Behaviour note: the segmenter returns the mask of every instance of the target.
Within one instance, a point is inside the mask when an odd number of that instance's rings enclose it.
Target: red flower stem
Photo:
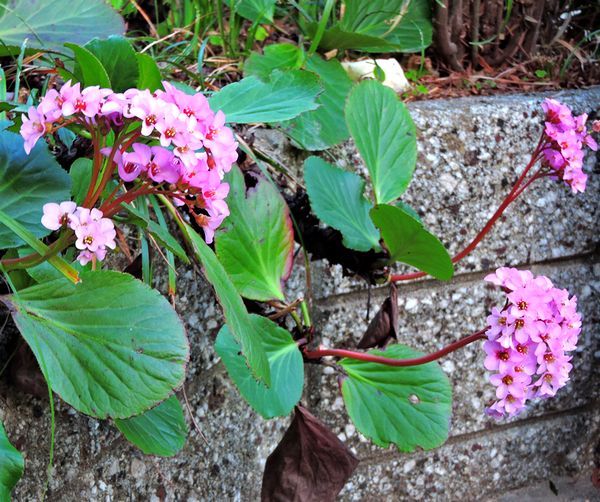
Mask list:
[[[48,246],[49,250],[47,254],[41,255],[35,252],[19,258],[7,258],[0,260],[0,265],[7,270],[24,269],[32,267],[45,261],[61,252],[75,241],[74,235],[62,234],[57,240]]]
[[[120,181],[116,187],[113,190],[106,198],[100,208],[103,212],[104,211],[103,207],[104,208],[108,206],[113,198],[114,198],[120,189],[124,186],[124,182]]]
[[[90,202],[91,206],[95,205],[111,178],[117,163],[114,162],[114,157],[118,148],[121,152],[125,152],[141,135],[140,129],[136,129],[129,137],[125,136],[122,140],[126,142],[119,148],[118,143],[118,136],[116,139],[106,164],[106,168],[103,174],[102,180],[93,195]]]
[[[152,186],[146,184],[142,184],[139,188],[126,193],[117,198],[103,209],[104,215],[105,217],[109,218],[119,211],[121,203],[130,203],[135,199],[140,196],[149,194],[155,192]]]
[[[98,134],[93,130],[89,132],[91,132],[92,136],[92,144],[94,153],[92,169],[92,175],[86,196],[82,205],[84,207],[92,207],[93,204],[91,204],[92,198],[96,184],[97,183],[101,167],[100,147],[98,140]]]
[[[451,344],[438,351],[428,355],[417,358],[409,359],[395,359],[377,355],[349,350],[343,349],[330,349],[324,348],[311,351],[307,350],[303,350],[303,355],[309,359],[318,359],[325,356],[332,356],[382,364],[390,366],[403,367],[415,366],[425,364],[436,360],[469,344],[486,338],[485,333],[488,327],[481,330]]]
[[[531,168],[538,162],[544,138],[543,133],[529,162],[515,183],[512,189],[492,216],[483,228],[464,249],[455,255],[452,259],[452,263],[457,263],[471,253],[483,239],[502,215],[507,208],[522,192],[531,182],[538,178],[537,173],[522,187],[521,186]],[[405,274],[392,274],[390,277],[390,282],[396,282],[415,279],[423,277],[427,275],[424,271]]]

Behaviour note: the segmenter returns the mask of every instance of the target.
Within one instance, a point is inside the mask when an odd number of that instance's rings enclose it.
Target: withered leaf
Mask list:
[[[364,335],[358,343],[357,347],[361,349],[366,349],[374,347],[383,348],[391,338],[397,339],[398,315],[397,289],[394,283],[390,283],[390,292],[389,297],[384,300],[379,310],[371,321]]]
[[[261,502],[324,502],[333,501],[355,469],[359,461],[341,441],[338,437],[307,410],[301,406],[296,406],[293,421],[278,445],[268,458],[266,463],[261,492]]]

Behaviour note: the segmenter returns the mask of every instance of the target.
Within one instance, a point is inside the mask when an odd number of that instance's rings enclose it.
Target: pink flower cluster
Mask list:
[[[545,143],[542,150],[545,162],[556,174],[556,179],[561,179],[570,186],[573,192],[584,192],[588,176],[583,172],[584,145],[595,151],[597,147],[597,143],[588,132],[586,127],[587,113],[574,117],[570,108],[553,99],[546,99],[541,106],[546,114],[545,121]]]
[[[163,82],[164,89],[153,93],[147,90],[130,89],[121,94],[95,86],[80,89],[80,84],[65,83],[59,91],[50,90],[37,107],[31,107],[27,116],[23,117],[21,133],[25,140],[25,150],[29,153],[37,141],[54,127],[55,123],[64,124],[67,119],[90,129],[113,130],[123,145],[103,148],[102,152],[111,164],[115,162],[119,176],[125,182],[165,184],[167,192],[178,205],[187,205],[190,213],[203,228],[207,242],[212,241],[215,230],[229,213],[225,199],[230,187],[221,180],[237,159],[237,145],[232,132],[225,124],[225,115],[220,111],[213,113],[204,94],[187,95],[167,82]]]
[[[534,277],[531,272],[502,267],[484,279],[505,289],[508,301],[502,309],[494,308],[487,320],[490,327],[486,333],[488,339],[484,344],[486,369],[494,372],[490,377],[490,381],[496,388],[496,400],[485,412],[496,418],[515,415],[523,409],[528,399],[553,397],[558,390],[567,383],[572,366],[569,362],[572,358],[566,353],[575,349],[581,328],[581,318],[577,311],[577,300],[575,296],[569,297],[568,291],[555,288],[550,280],[544,276]]]
[[[75,246],[81,251],[77,258],[81,264],[85,265],[93,259],[104,260],[108,248],[113,249],[117,246],[115,242],[116,233],[112,219],[104,218],[102,211],[95,208],[91,209],[76,206],[74,202],[66,201],[59,204],[55,203],[48,203],[43,206],[43,215],[41,222],[47,228],[54,231],[64,227],[70,228],[74,231],[76,238]]]

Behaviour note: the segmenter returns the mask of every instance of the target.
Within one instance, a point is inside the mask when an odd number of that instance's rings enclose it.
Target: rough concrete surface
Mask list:
[[[337,433],[362,460],[340,497],[344,500],[553,500],[547,489],[552,481],[560,500],[592,500],[600,495],[589,481],[592,470],[600,466],[600,259],[597,253],[600,181],[598,162],[590,155],[586,161],[590,181],[587,193],[574,197],[567,187],[545,180],[524,195],[472,256],[459,265],[456,276],[449,284],[427,279],[402,285],[399,290],[400,340],[428,352],[483,326],[488,309],[499,302],[499,293],[481,283],[486,271],[505,264],[530,266],[578,296],[584,322],[581,345],[575,356],[572,382],[554,399],[534,404],[524,415],[500,424],[483,416],[483,407],[494,391],[485,379],[480,343],[446,357],[441,365],[452,381],[455,394],[450,438],[442,448],[408,455],[371,446],[348,421],[332,369],[309,365],[303,402]],[[57,438],[54,468],[46,500],[75,501],[258,500],[263,464],[283,433],[290,419],[262,420],[244,403],[212,348],[222,318],[207,283],[191,269],[180,268],[178,307],[187,327],[192,355],[185,387],[194,416],[207,438],[207,444],[192,427],[186,448],[172,460],[147,457],[125,441],[111,424],[82,416],[63,403],[57,403]],[[502,199],[524,165],[540,131],[540,103],[545,94],[433,101],[409,105],[419,131],[419,157],[416,175],[404,199],[422,215],[426,225],[454,251],[475,234]],[[343,276],[339,267],[322,261],[312,264],[316,308],[314,317],[325,344],[339,347],[352,346],[366,328],[368,292],[360,281]],[[15,493],[15,501],[39,500],[44,485],[49,443],[48,402],[25,395],[0,382],[0,415],[12,441],[26,456],[26,472]],[[255,144],[297,170],[305,155],[291,150],[277,131],[256,131]],[[558,97],[579,111],[596,112],[600,102],[600,87],[588,90],[559,93]],[[333,151],[339,164],[365,171],[351,141]],[[287,286],[290,299],[305,294],[301,256]],[[383,288],[371,290],[371,315],[387,293]]]

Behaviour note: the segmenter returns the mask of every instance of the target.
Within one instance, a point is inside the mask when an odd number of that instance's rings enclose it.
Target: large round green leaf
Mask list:
[[[351,91],[345,108],[346,121],[352,137],[369,171],[374,190],[376,203],[387,203],[396,200],[408,187],[415,167],[417,150],[415,126],[405,105],[401,103],[393,90],[374,80],[369,80],[361,83]]]
[[[115,424],[128,440],[141,449],[144,454],[155,455],[166,457],[173,456],[184,446],[188,431],[182,408],[176,396],[172,396],[154,408],[142,414],[126,419],[116,419]]]
[[[299,70],[283,72],[277,70],[272,74],[269,82],[264,82],[253,76],[244,78],[240,81],[226,86],[209,99],[210,106],[214,111],[221,110],[226,116],[227,121],[233,123],[257,123],[261,122],[270,123],[291,119],[307,111],[316,109],[318,105],[315,100],[322,89],[317,76],[310,72]]]
[[[429,0],[346,0],[344,16],[332,27],[326,30],[320,42],[320,47],[327,49],[352,49],[370,52],[418,52],[430,45],[432,40],[431,6]],[[308,28],[312,35],[316,30],[316,22]]]
[[[50,1],[28,0],[9,0],[1,3],[0,10],[0,38],[5,45],[20,46],[25,38],[29,38],[27,46],[48,49],[61,50],[64,42],[83,44],[96,36],[101,38],[116,34],[122,34],[126,31],[123,20],[104,0],[54,0]]]
[[[411,265],[441,280],[448,280],[452,278],[454,271],[453,264],[449,254],[439,239],[424,228],[421,222],[399,207],[384,205],[378,205],[370,211],[371,217],[376,226],[380,229],[383,240],[390,253],[392,261],[397,261]]]
[[[215,243],[217,255],[239,293],[246,298],[262,301],[275,299],[284,300],[282,281],[289,276],[292,264],[294,239],[289,210],[283,198],[275,186],[262,177],[258,179],[256,186],[246,192],[243,174],[235,165],[225,178],[230,186],[230,192],[227,198],[230,214],[216,234]]]
[[[139,89],[148,89],[153,92],[158,89],[162,89],[162,77],[159,69],[154,59],[147,54],[143,53],[136,54],[139,71],[139,78],[136,87]]]
[[[324,89],[323,93],[318,96],[317,101],[319,108],[304,113],[292,120],[281,124],[283,129],[297,145],[304,149],[313,151],[327,149],[349,138],[349,132],[344,119],[344,106],[349,93],[353,85],[352,81],[337,59],[327,61],[316,54],[307,59],[305,68],[317,74]]]
[[[97,39],[92,40],[85,45],[86,49],[96,56],[104,68],[110,80],[110,88],[116,92],[123,92],[126,90],[137,86],[139,75],[140,74],[138,60],[135,52],[128,40],[120,36],[112,36],[107,39]]]
[[[236,13],[249,20],[256,23],[272,23],[275,7],[276,0],[238,0],[233,4]]]
[[[350,359],[342,359],[339,363],[348,375],[342,384],[342,392],[345,404],[350,417],[359,431],[380,446],[385,447],[394,442],[400,451],[411,452],[416,448],[431,449],[441,445],[448,437],[452,398],[451,386],[447,377],[436,362],[417,366],[405,367],[394,367],[381,364]],[[396,359],[418,358],[424,354],[402,345],[389,345],[386,350],[372,350],[368,353]]]
[[[165,399],[183,382],[189,349],[182,323],[166,299],[156,291],[127,274],[111,271],[81,272],[81,283],[76,285],[62,279],[30,287],[13,296],[3,298],[4,302],[9,304],[15,321],[21,333],[33,351],[46,378],[59,396],[79,411],[98,418],[125,418],[142,413]]]
[[[215,350],[222,359],[230,376],[237,386],[243,396],[253,408],[265,418],[288,415],[300,399],[302,393],[304,378],[303,359],[296,343],[288,331],[276,325],[273,321],[261,316],[250,314],[250,321],[261,335],[261,342],[266,352],[270,367],[272,385],[268,389],[256,380],[249,370],[244,357],[240,353],[240,347],[226,325],[221,328],[215,346]]]
[[[81,87],[85,87],[98,85],[103,88],[110,88],[111,84],[109,76],[105,68],[96,55],[86,48],[72,43],[66,43],[65,46],[73,51],[75,63],[74,68],[74,75],[77,81],[81,82]]]
[[[271,73],[275,70],[289,70],[298,69],[302,64],[304,60],[304,52],[302,48],[289,43],[284,43],[280,44],[274,44],[265,46],[262,54],[253,51],[244,63],[244,76],[255,76],[266,82],[269,80]]]
[[[37,237],[42,237],[50,233],[41,223],[43,205],[48,202],[61,202],[69,199],[71,182],[69,176],[58,164],[48,150],[46,143],[41,139],[27,156],[23,147],[23,138],[19,135],[6,131],[0,131],[0,209],[13,218]],[[0,249],[15,247],[20,245],[24,242],[5,226],[0,223]]]
[[[373,204],[365,198],[364,193],[365,182],[358,174],[345,171],[330,164],[318,157],[309,157],[304,163],[304,177],[312,211],[325,223],[338,230],[342,233],[344,246],[359,251],[380,250],[379,239],[379,233],[370,218],[369,212]]]
[[[22,476],[24,468],[24,461],[21,454],[10,442],[8,438],[2,422],[0,422],[0,500],[7,501],[11,499],[10,495],[13,488]]]

